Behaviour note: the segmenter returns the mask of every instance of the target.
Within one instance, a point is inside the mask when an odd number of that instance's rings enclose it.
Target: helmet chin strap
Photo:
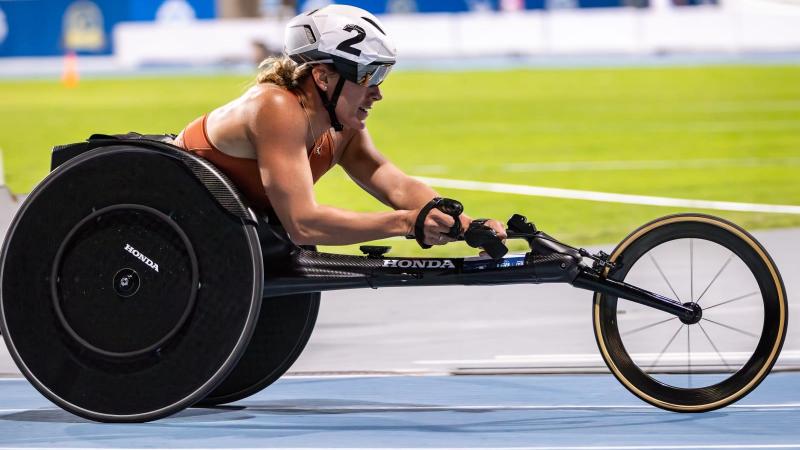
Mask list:
[[[335,131],[339,132],[343,130],[343,125],[339,122],[335,111],[338,100],[345,82],[344,77],[340,76],[332,94],[330,99],[327,98],[325,91],[315,84],[315,86],[320,96],[324,106],[328,112],[331,124]]]

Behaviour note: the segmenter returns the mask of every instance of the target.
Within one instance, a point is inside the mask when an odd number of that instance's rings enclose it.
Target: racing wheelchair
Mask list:
[[[138,422],[159,419],[193,405],[217,405],[242,399],[270,385],[287,371],[305,347],[315,323],[322,290],[414,286],[564,283],[593,292],[593,325],[598,348],[612,374],[633,394],[656,407],[678,412],[701,412],[723,407],[744,397],[766,377],[779,355],[787,329],[787,299],[779,271],[763,247],[746,231],[723,219],[701,214],[680,214],[655,219],[632,232],[610,253],[594,253],[559,242],[517,214],[508,221],[508,238],[526,240],[531,251],[514,255],[478,220],[461,234],[468,244],[485,248],[490,256],[466,258],[412,258],[387,256],[388,247],[364,246],[364,256],[330,254],[294,245],[274,218],[254,213],[229,179],[207,161],[170,145],[162,136],[92,136],[88,141],[53,148],[51,172],[30,194],[11,223],[0,257],[0,313],[3,339],[21,372],[45,397],[71,413],[97,421]],[[461,204],[438,198],[429,205],[457,217]]]

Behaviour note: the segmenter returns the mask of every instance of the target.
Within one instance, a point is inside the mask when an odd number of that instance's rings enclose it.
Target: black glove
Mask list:
[[[463,206],[459,201],[452,199],[437,197],[426,204],[420,211],[415,221],[414,231],[414,235],[405,236],[410,239],[414,237],[422,249],[427,249],[432,246],[424,243],[424,224],[425,220],[432,209],[435,208],[454,218],[454,224],[446,235],[453,238],[457,238],[461,235],[462,229],[459,217],[463,211]]]
[[[478,248],[482,248],[494,259],[500,259],[508,252],[508,248],[503,243],[494,230],[484,224],[490,219],[476,219],[471,222],[464,236],[466,243],[472,247]]]

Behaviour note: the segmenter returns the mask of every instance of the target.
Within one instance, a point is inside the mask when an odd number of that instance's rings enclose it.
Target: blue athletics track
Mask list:
[[[144,424],[103,424],[90,422],[62,411],[44,399],[23,379],[0,379],[0,448],[97,448],[120,449],[166,448],[286,449],[349,448],[411,449],[415,448],[572,449],[703,449],[800,448],[800,373],[778,372],[771,374],[755,391],[738,403],[716,411],[699,414],[670,413],[645,404],[627,392],[611,375],[394,376],[380,377],[286,377],[261,393],[229,406],[212,408],[191,408],[166,419]]]
[[[639,401],[608,373],[544,375],[503,375],[505,369],[602,372],[604,368],[592,334],[591,294],[565,285],[414,288],[325,292],[317,324],[307,347],[291,369],[295,374],[332,373],[414,373],[428,376],[287,376],[258,394],[223,408],[191,408],[162,420],[143,424],[103,424],[90,422],[62,411],[40,395],[18,372],[5,347],[0,348],[0,450],[13,448],[194,449],[310,449],[314,448],[387,449],[629,449],[761,449],[800,448],[800,334],[792,322],[800,313],[800,262],[800,229],[757,231],[756,236],[771,253],[783,275],[789,301],[789,326],[778,370],[740,402],[719,410],[700,414],[682,414],[663,411]]]

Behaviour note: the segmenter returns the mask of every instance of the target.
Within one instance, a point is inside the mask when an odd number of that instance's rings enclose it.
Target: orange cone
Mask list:
[[[63,85],[68,88],[72,88],[77,87],[79,81],[79,77],[77,59],[77,55],[73,50],[65,54],[63,71],[61,80]]]

